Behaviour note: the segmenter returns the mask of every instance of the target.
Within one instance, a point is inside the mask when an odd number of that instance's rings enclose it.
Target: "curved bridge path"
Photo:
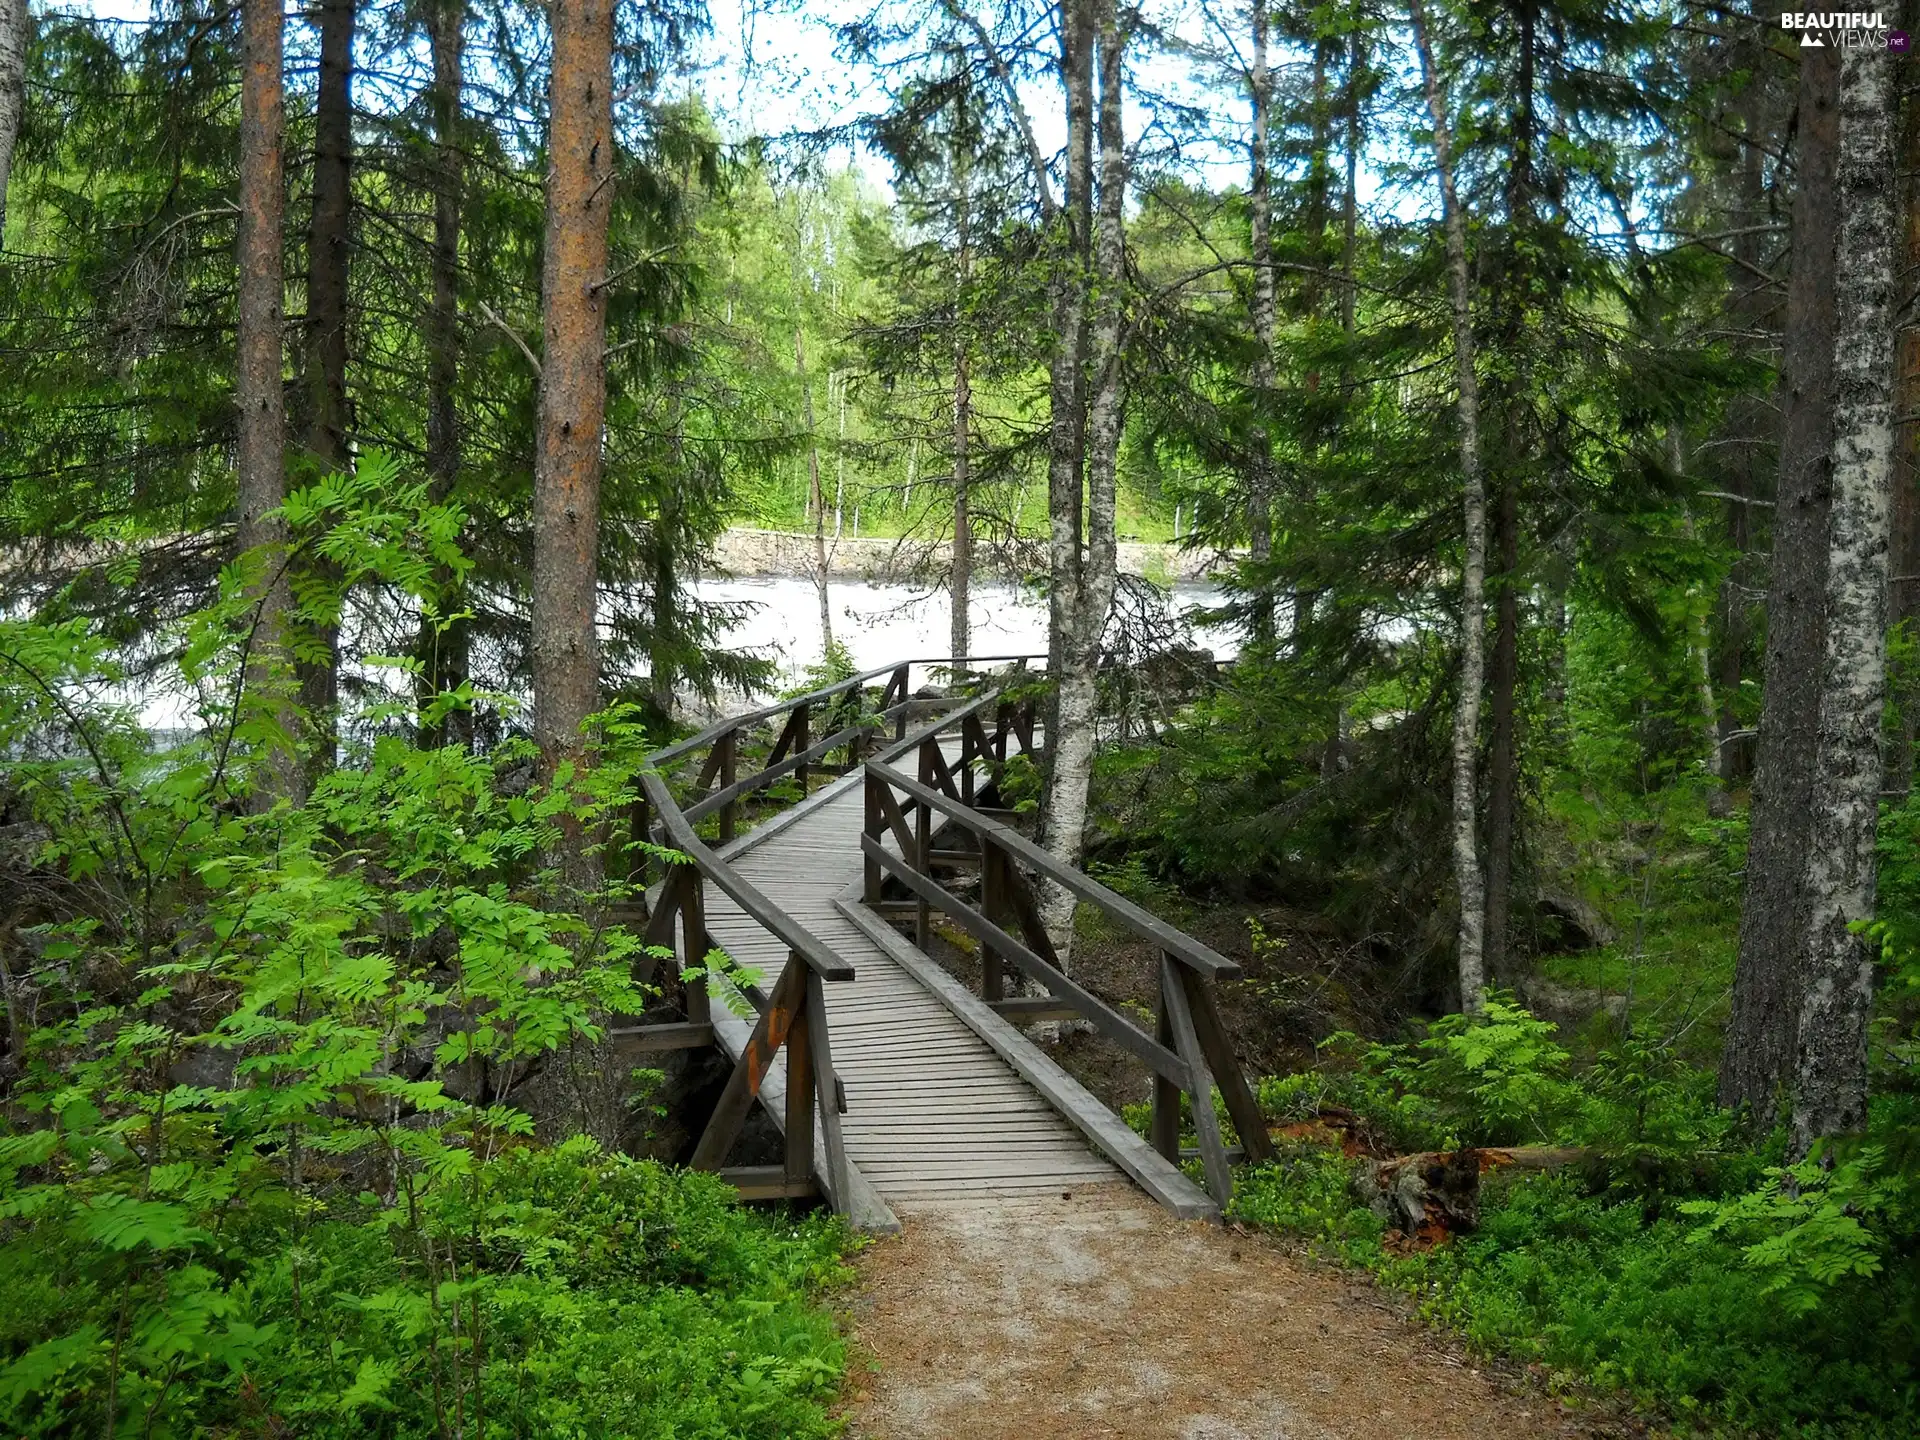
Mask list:
[[[1267,1240],[1222,1224],[1235,1159],[1270,1156],[1266,1127],[1220,1018],[1216,991],[1239,967],[1047,853],[1012,827],[998,788],[1014,756],[1035,749],[1035,712],[1017,671],[984,681],[971,698],[912,697],[912,665],[910,661],[724,722],[653,756],[633,830],[667,866],[647,895],[645,930],[655,955],[671,955],[658,1006],[611,1033],[636,1052],[715,1046],[733,1065],[690,1161],[731,1181],[745,1198],[819,1198],[878,1239],[859,1257],[864,1280],[852,1301],[854,1340],[870,1366],[850,1389],[849,1433],[875,1440],[1045,1440],[1111,1436],[1230,1440],[1421,1436],[1421,1440],[1586,1433],[1542,1398],[1507,1394],[1364,1287],[1292,1259]],[[1039,917],[1040,884],[1057,884],[1160,950],[1160,999],[1151,1030],[1082,987],[1062,967]],[[1147,1137],[1136,1135],[1028,1038],[1034,1021],[1077,1018],[1138,1060],[1152,1105]],[[748,1142],[745,1124],[757,1104],[772,1123],[780,1163],[728,1163]],[[760,792],[797,780],[800,801],[742,835],[735,830]],[[937,938],[978,958],[977,992],[932,957]],[[734,969],[703,975],[718,950]],[[1204,1188],[1181,1169],[1196,1159]]]

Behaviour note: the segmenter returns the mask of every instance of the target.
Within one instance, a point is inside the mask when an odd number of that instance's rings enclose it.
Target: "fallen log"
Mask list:
[[[1584,1147],[1528,1147],[1469,1147],[1449,1152],[1424,1152],[1387,1158],[1361,1167],[1354,1180],[1355,1195],[1401,1236],[1401,1243],[1420,1249],[1478,1228],[1481,1175],[1499,1168],[1546,1173],[1589,1162],[1592,1153]]]

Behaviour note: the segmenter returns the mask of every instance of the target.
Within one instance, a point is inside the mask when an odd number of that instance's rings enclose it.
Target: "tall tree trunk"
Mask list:
[[[333,472],[348,466],[346,387],[352,143],[351,83],[356,0],[322,0],[319,9],[319,71],[316,99],[314,164],[308,246],[306,369],[308,420],[305,447],[322,470]],[[302,659],[298,665],[302,706],[314,737],[308,773],[315,778],[333,767],[337,746],[339,627],[335,621],[315,622],[317,656]],[[321,562],[312,567],[316,581],[330,584],[335,580],[334,567]]]
[[[600,704],[596,618],[598,525],[606,389],[604,282],[607,276],[614,157],[611,114],[613,11],[611,0],[556,0],[550,9],[552,38],[546,227],[542,281],[544,335],[535,462],[532,652],[535,736],[549,781],[561,766],[588,762],[583,722]],[[558,856],[564,881],[582,891],[597,885],[599,867],[588,854],[583,827],[569,820]]]
[[[967,313],[970,272],[970,218],[964,104],[955,125],[951,159],[956,240],[953,349],[954,361],[953,418],[953,518],[950,572],[950,654],[959,661],[970,656],[970,615],[973,548],[970,502],[970,440],[972,409]]]
[[[285,399],[283,387],[283,290],[284,140],[283,15],[279,0],[244,0],[241,14],[243,50],[240,143],[236,359],[238,546],[242,552],[259,552],[264,566],[255,582],[256,626],[246,681],[256,697],[275,696],[284,737],[269,746],[254,783],[255,804],[266,809],[280,798],[299,803],[303,786],[294,743],[295,717],[290,703],[286,628],[290,610],[285,520],[276,513],[285,501]]]
[[[1725,477],[1730,496],[1726,503],[1727,540],[1733,554],[1721,595],[1721,641],[1715,680],[1721,701],[1714,773],[1722,785],[1709,802],[1715,814],[1731,814],[1731,786],[1746,775],[1749,746],[1733,737],[1741,727],[1735,704],[1742,687],[1745,651],[1751,630],[1749,614],[1750,556],[1753,546],[1753,500],[1761,491],[1760,445],[1771,423],[1765,403],[1757,398],[1738,404],[1726,438],[1739,447]],[[1739,286],[1733,307],[1752,330],[1764,327],[1772,301],[1761,276],[1764,262],[1760,233],[1768,218],[1765,169],[1766,150],[1762,142],[1764,87],[1754,84],[1743,98],[1739,230],[1732,243]]]
[[[1518,488],[1512,481],[1500,485],[1494,524],[1494,549],[1501,572],[1495,599],[1495,630],[1491,669],[1486,831],[1486,895],[1485,968],[1494,983],[1511,986],[1517,978],[1510,957],[1511,898],[1518,800],[1517,692],[1519,668],[1519,619]]]
[[[1832,423],[1833,447],[1825,642],[1808,865],[1805,975],[1798,1024],[1791,1139],[1794,1154],[1805,1155],[1817,1138],[1857,1131],[1866,1124],[1868,1036],[1873,1006],[1873,949],[1856,929],[1874,910],[1886,648],[1885,634],[1892,425],[1893,204],[1886,177],[1892,172],[1892,63],[1889,51],[1879,45],[1846,51],[1841,63],[1839,156],[1835,186],[1839,203],[1839,252],[1847,258],[1837,277]]]
[[[1069,5],[1083,16],[1091,51],[1069,76],[1069,114],[1077,109],[1091,122],[1091,105],[1075,105],[1074,88],[1091,101],[1092,61],[1097,53],[1099,174],[1097,230],[1088,314],[1087,368],[1093,387],[1086,417],[1086,547],[1082,554],[1075,533],[1076,580],[1070,612],[1055,611],[1061,623],[1053,763],[1047,793],[1048,849],[1065,864],[1077,865],[1081,856],[1096,741],[1100,644],[1115,590],[1117,456],[1123,420],[1121,333],[1124,311],[1124,205],[1127,170],[1122,114],[1123,39],[1111,0]],[[1063,956],[1069,953],[1074,905],[1071,895],[1054,886],[1046,898],[1046,923]],[[1076,463],[1072,495],[1052,497],[1058,534],[1062,498],[1071,506],[1077,533],[1081,498]]]
[[[423,327],[427,353],[427,412],[426,461],[430,494],[435,503],[444,503],[458,492],[461,452],[457,407],[459,353],[458,308],[460,221],[464,187],[464,152],[459,139],[464,53],[464,0],[429,0],[425,21],[433,67],[432,108],[435,146],[433,235],[430,256],[430,300]],[[442,624],[422,632],[423,699],[459,688],[469,677],[470,625],[459,616],[465,598],[451,572],[444,572],[436,588]],[[467,748],[472,742],[472,715],[462,710],[448,716],[442,726],[422,728],[425,742]]]
[[[1250,435],[1252,471],[1248,505],[1249,553],[1258,586],[1254,602],[1253,635],[1257,648],[1271,648],[1276,635],[1273,577],[1268,572],[1272,548],[1271,506],[1276,487],[1270,435],[1263,413],[1273,402],[1276,383],[1277,305],[1271,226],[1272,197],[1269,152],[1272,121],[1272,86],[1269,52],[1270,21],[1267,0],[1255,0],[1252,6],[1251,127],[1249,188],[1250,254],[1252,265],[1252,320],[1256,349],[1252,382],[1261,415]]]
[[[650,686],[654,707],[668,720],[674,715],[679,593],[677,569],[678,486],[670,483],[662,488],[654,525],[652,614],[650,660]],[[675,381],[670,398],[671,445],[676,476],[686,474],[684,399],[680,385]]]
[[[816,419],[806,358],[802,327],[796,319],[794,334],[796,367],[803,398],[803,416],[808,438],[809,507],[813,518],[816,591],[823,648],[823,655],[832,649],[833,638],[829,587],[830,568],[825,529],[825,503],[820,473]]]
[[[1465,222],[1454,182],[1448,100],[1435,63],[1422,0],[1409,0],[1411,23],[1420,61],[1426,102],[1431,120],[1447,250],[1457,391],[1458,443],[1462,470],[1465,543],[1461,585],[1461,665],[1452,739],[1453,765],[1452,839],[1459,907],[1458,970],[1462,1009],[1471,1015],[1483,1012],[1485,979],[1485,888],[1477,846],[1477,750],[1481,693],[1484,683],[1484,598],[1486,551],[1486,512],[1484,478],[1479,450],[1479,404]]]
[[[4,236],[7,192],[13,155],[24,112],[27,50],[30,36],[30,21],[26,0],[0,0],[0,236]]]
[[[1792,264],[1787,303],[1782,403],[1784,422],[1772,535],[1765,666],[1738,956],[1719,1081],[1721,1104],[1749,1108],[1760,1123],[1773,1119],[1777,1091],[1789,1081],[1799,1013],[1800,957],[1808,930],[1806,858],[1811,841],[1812,788],[1825,634],[1824,609],[1828,567],[1829,445],[1835,326],[1834,170],[1838,151],[1838,53],[1830,48],[1801,51]]]
[[[1049,582],[1049,673],[1054,679],[1044,742],[1044,762],[1050,785],[1058,754],[1068,643],[1077,623],[1081,579],[1086,425],[1087,302],[1090,285],[1092,216],[1093,52],[1092,0],[1061,0],[1061,66],[1067,123],[1064,196],[1050,235],[1048,287],[1053,346],[1049,362],[1048,504]],[[1044,821],[1049,842],[1077,850],[1080,838],[1058,839],[1056,822],[1050,810]],[[1045,171],[1037,177],[1044,193]]]
[[[1920,422],[1920,327],[1910,318],[1897,330],[1894,411],[1895,432],[1890,557],[1889,626],[1903,626],[1910,646],[1920,631]],[[1889,677],[1896,705],[1896,730],[1889,738],[1885,790],[1903,798],[1912,788],[1916,741],[1920,741],[1920,670],[1909,648],[1907,662]],[[1902,275],[1911,294],[1913,277],[1920,274],[1920,168],[1920,98],[1910,90],[1901,97],[1903,161],[1901,172]],[[1912,315],[1902,294],[1896,297],[1896,314]],[[1916,7],[1908,6],[1910,22]]]

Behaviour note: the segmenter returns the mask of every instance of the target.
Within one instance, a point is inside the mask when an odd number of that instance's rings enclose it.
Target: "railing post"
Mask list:
[[[885,783],[869,769],[865,778],[863,835],[873,837],[879,842],[883,833],[884,824],[879,796],[876,792],[876,787]],[[881,898],[882,875],[879,863],[863,853],[863,901],[871,906]]]
[[[688,878],[684,881],[681,902],[683,967],[696,967],[705,970],[707,956],[713,947],[705,924],[704,903],[704,877],[696,867],[690,866],[685,868]],[[703,973],[697,980],[689,982],[683,974],[683,987],[688,1020],[694,1023],[711,1024],[710,977]]]
[[[915,810],[915,831],[916,853],[912,860],[920,874],[930,878],[932,874],[931,854],[932,806],[920,802]],[[931,937],[931,908],[924,897],[917,897],[916,914],[916,936],[919,947],[924,951],[928,950]],[[932,757],[928,748],[935,743],[930,739],[920,747],[920,782],[930,788],[933,784]]]
[[[848,1169],[839,1110],[839,1088],[832,1060],[824,987],[819,975],[809,968],[806,977],[806,1010],[809,1020],[809,1042],[813,1059],[814,1096],[818,1106],[828,1174],[825,1178],[833,1209],[842,1215],[849,1214]]]
[[[816,1082],[811,1041],[811,1006],[806,1003],[806,992],[802,989],[786,1039],[786,1092],[785,1177],[789,1185],[803,1184],[813,1178],[814,1107]],[[811,971],[799,952],[789,952],[788,966],[800,970],[810,981]]]
[[[1000,847],[983,836],[981,840],[982,856],[982,913],[989,922],[1001,926],[1006,909],[1005,868],[1010,861]],[[982,968],[982,997],[990,1003],[1004,999],[1004,971],[1001,957],[990,943],[982,942],[980,949]]]
[[[795,715],[796,734],[795,743],[795,754],[804,754],[810,745],[809,722],[809,706],[805,701],[796,706]],[[798,765],[795,773],[804,799],[807,793],[808,779],[808,766],[804,762]]]
[[[1156,1071],[1153,1076],[1152,1107],[1149,1137],[1152,1147],[1164,1158],[1177,1167],[1180,1160],[1180,1106],[1181,1088]],[[1168,992],[1168,975],[1164,962],[1160,968],[1160,991],[1155,1038],[1158,1043],[1169,1050],[1175,1047],[1169,1007],[1171,1002]]]
[[[731,787],[737,780],[737,729],[728,729],[715,743],[720,752],[718,783],[722,790]],[[719,838],[724,843],[734,838],[737,801],[729,798],[721,808],[719,815]]]
[[[907,704],[910,697],[910,665],[904,664],[896,668],[889,689],[897,688],[897,702],[900,707],[900,713],[896,716],[894,737],[896,741],[904,739],[908,723]]]
[[[643,790],[636,798],[630,808],[630,848],[628,852],[628,882],[645,890],[649,872],[649,856],[643,844],[650,840],[651,808]]]

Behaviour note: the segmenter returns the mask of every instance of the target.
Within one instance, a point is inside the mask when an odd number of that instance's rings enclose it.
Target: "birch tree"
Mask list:
[[[1873,948],[1854,928],[1873,916],[1886,659],[1886,605],[1892,439],[1893,203],[1887,178],[1892,172],[1892,78],[1890,53],[1878,45],[1846,50],[1841,64],[1839,150],[1835,182],[1840,216],[1833,380],[1832,500],[1829,521],[1825,651],[1813,789],[1812,842],[1807,851],[1808,917],[1791,1129],[1793,1151],[1804,1156],[1818,1137],[1859,1130],[1866,1121],[1868,1032],[1873,1002]]]
[[[0,236],[4,236],[7,192],[15,146],[23,117],[25,100],[26,61],[30,26],[26,0],[0,0]]]
[[[1045,820],[1048,848],[1063,864],[1077,864],[1081,855],[1096,739],[1098,659],[1115,586],[1117,464],[1124,409],[1121,344],[1125,277],[1124,200],[1128,171],[1122,116],[1124,37],[1111,0],[1066,0],[1063,53],[1069,120],[1067,212],[1078,233],[1089,236],[1092,222],[1093,79],[1097,62],[1099,169],[1097,227],[1089,268],[1084,240],[1074,251],[1066,284],[1057,299],[1049,478],[1050,558],[1050,656],[1057,689]],[[1045,922],[1063,956],[1069,951],[1074,903],[1071,894],[1055,887],[1047,895]]]
[[[1461,580],[1459,688],[1452,729],[1452,842],[1459,908],[1458,972],[1463,1010],[1474,1015],[1483,1010],[1485,893],[1477,842],[1477,753],[1480,704],[1485,672],[1484,637],[1486,546],[1486,499],[1479,447],[1479,406],[1465,224],[1453,174],[1449,102],[1435,60],[1422,0],[1409,0],[1411,21],[1431,123],[1445,234],[1457,392],[1458,447],[1462,480],[1465,541]]]
[[[603,430],[606,404],[605,307],[614,160],[611,110],[613,15],[611,0],[556,0],[551,9],[552,48],[545,237],[542,279],[544,347],[540,376],[534,476],[534,562],[531,647],[535,737],[547,776],[587,760],[583,724],[598,706],[597,558]],[[583,834],[575,824],[564,835],[559,859],[567,882],[585,888],[596,879]]]

